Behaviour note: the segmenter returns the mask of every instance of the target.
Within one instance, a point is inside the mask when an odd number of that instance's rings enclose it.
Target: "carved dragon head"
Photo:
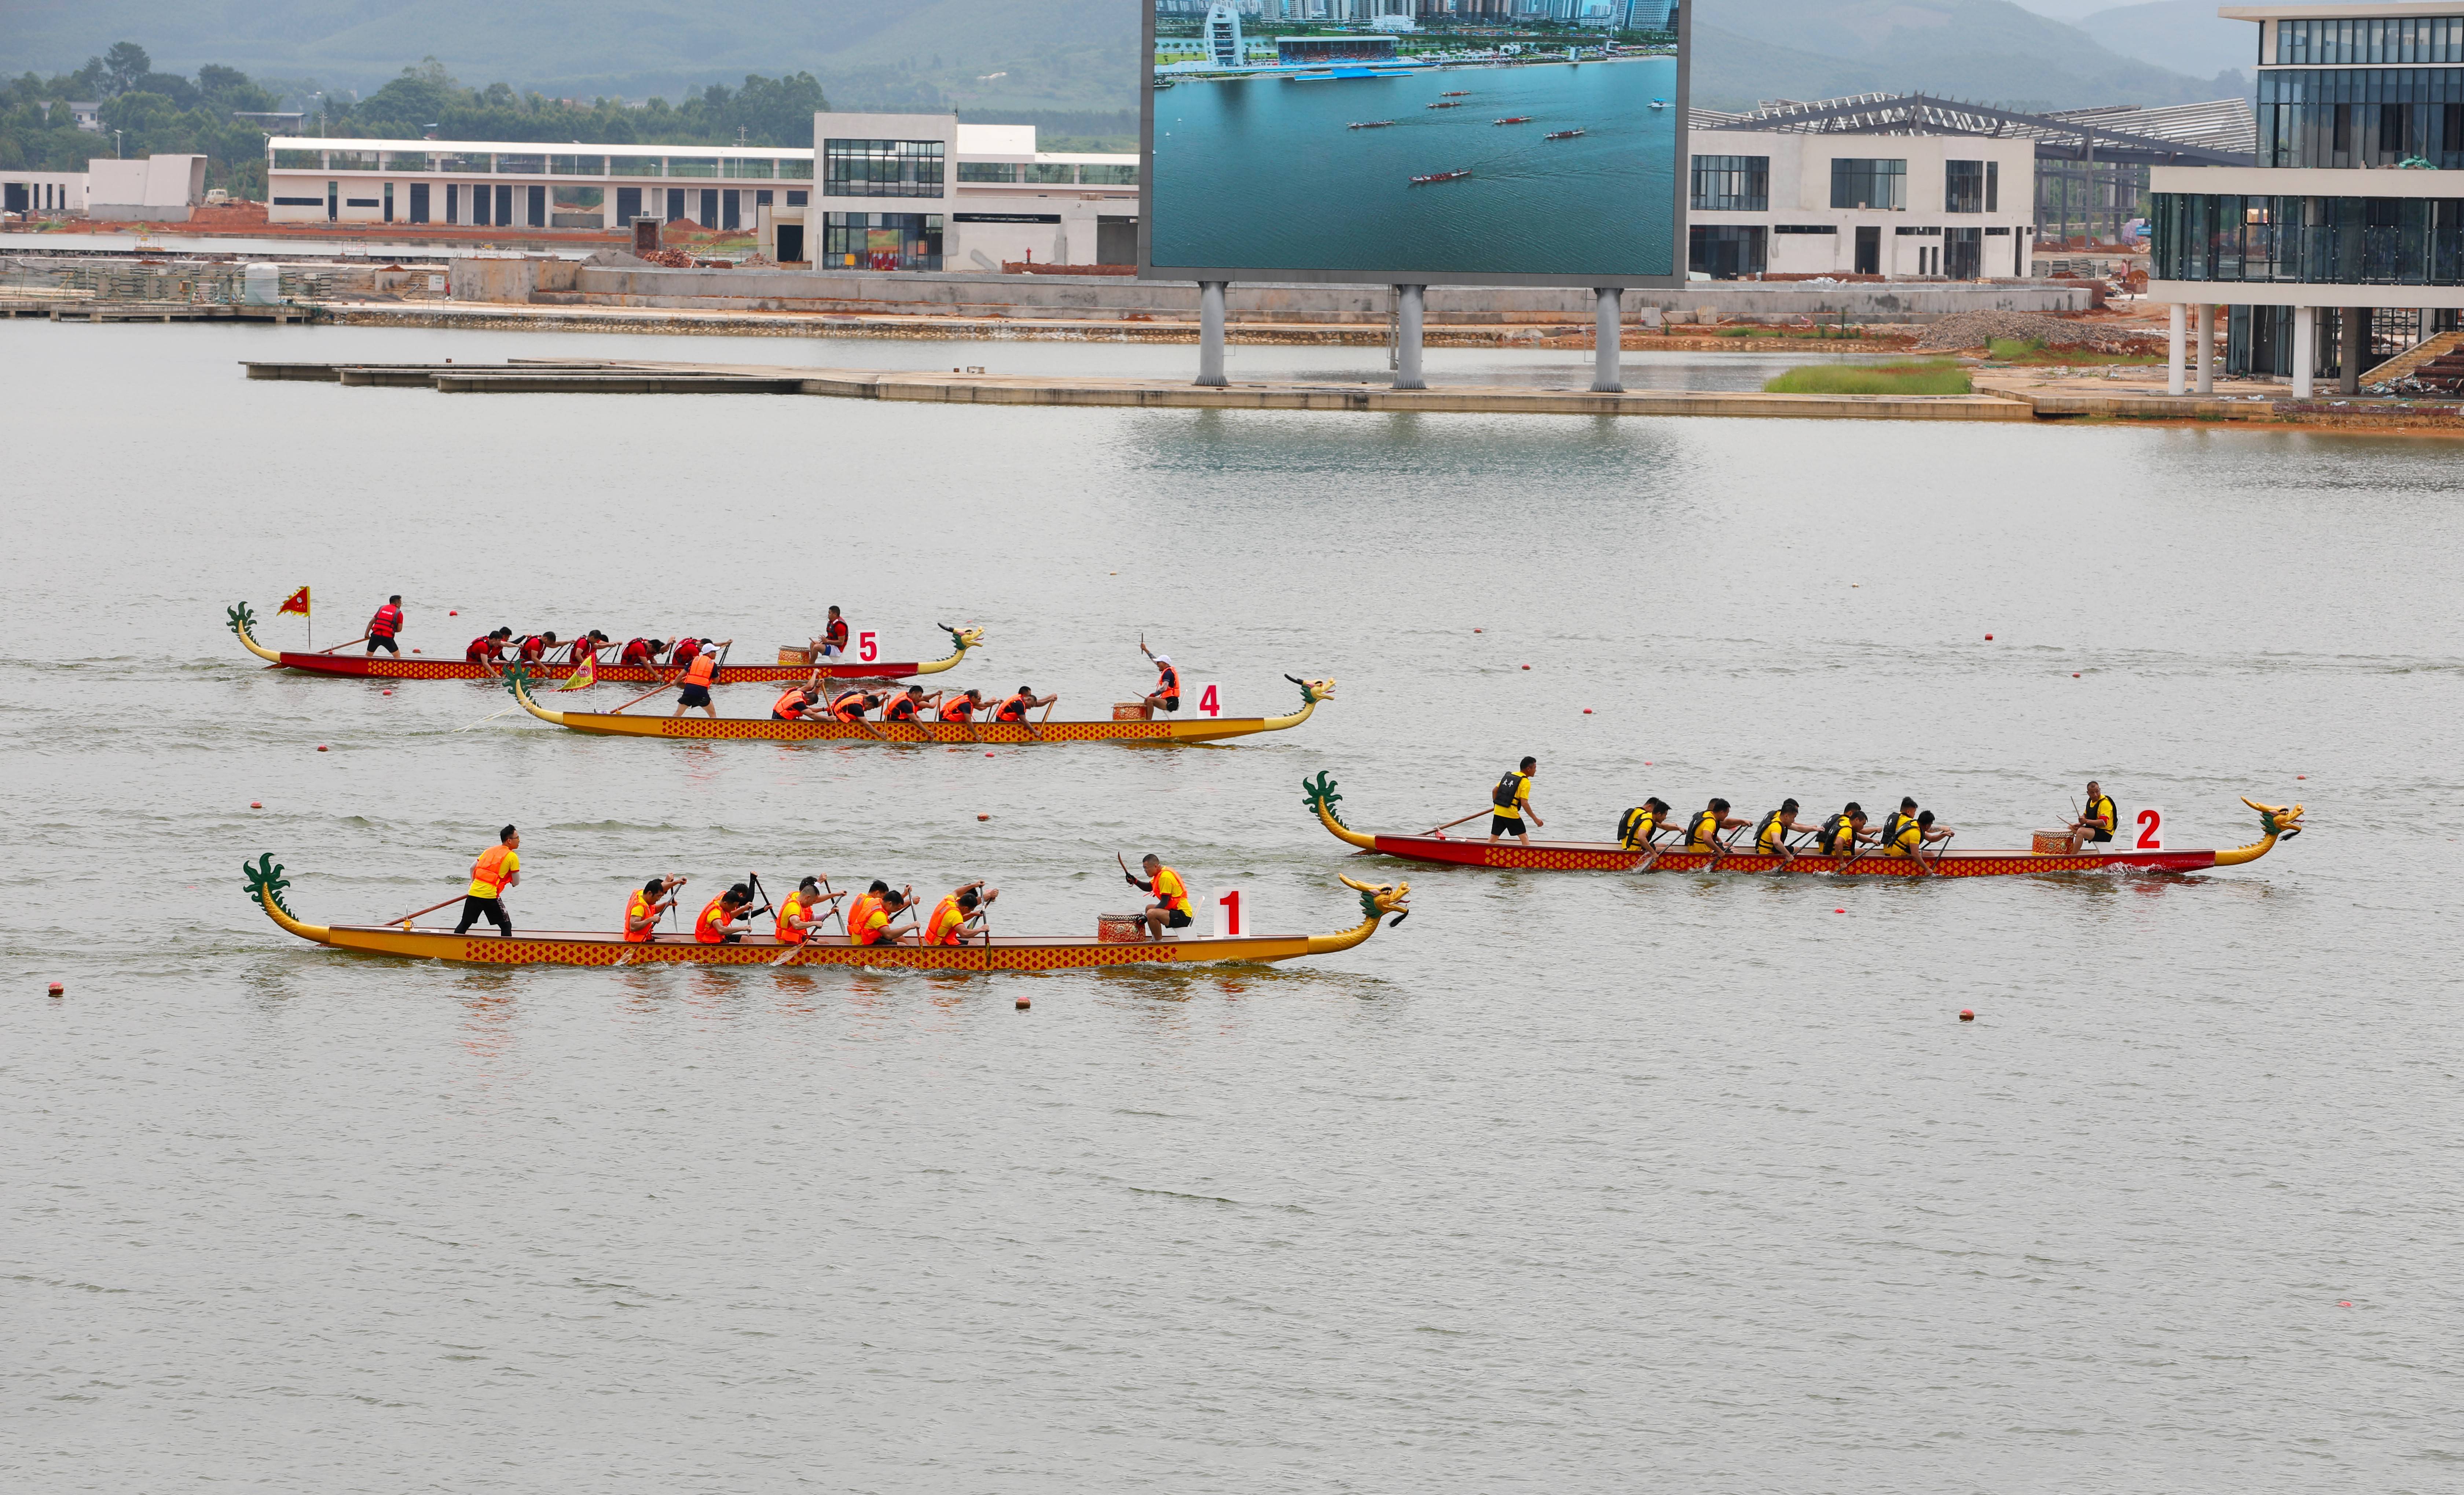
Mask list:
[[[1287,675],[1286,679],[1301,688],[1305,707],[1332,698],[1336,682],[1332,678],[1319,680],[1304,680]]]
[[[253,903],[260,903],[268,897],[285,914],[296,918],[283,896],[283,891],[291,884],[283,875],[283,868],[273,860],[270,854],[263,854],[259,863],[242,862],[249,893]]]
[[[2289,808],[2267,806],[2244,797],[2244,803],[2260,814],[2263,832],[2267,835],[2281,838],[2290,838],[2300,834],[2303,807],[2299,804]]]
[[[1314,781],[1304,779],[1305,806],[1313,814],[1322,813],[1340,826],[1346,824],[1334,807],[1343,796],[1336,792],[1336,784],[1328,772],[1321,770]]]
[[[227,608],[227,626],[237,636],[246,636],[253,633],[255,621],[254,614],[246,602]]]
[[[981,645],[984,635],[982,629],[970,626],[953,629],[946,625],[936,625],[949,635],[954,650],[962,653]]]
[[[1363,916],[1373,921],[1390,913],[1396,916],[1387,927],[1397,927],[1410,912],[1408,902],[1410,891],[1408,882],[1374,886],[1338,874],[1344,883],[1360,893]]]

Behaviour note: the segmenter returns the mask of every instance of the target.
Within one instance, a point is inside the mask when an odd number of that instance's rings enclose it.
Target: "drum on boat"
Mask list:
[[[1129,943],[1143,940],[1148,936],[1142,915],[1133,913],[1102,913],[1098,915],[1097,940],[1103,943]]]

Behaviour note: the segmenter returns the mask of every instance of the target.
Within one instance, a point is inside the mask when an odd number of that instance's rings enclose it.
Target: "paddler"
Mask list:
[[[750,919],[740,911],[751,902],[752,893],[748,884],[739,881],[707,904],[695,922],[694,938],[700,944],[735,943],[742,938]]]
[[[1521,760],[1517,769],[1503,776],[1492,792],[1492,817],[1488,838],[1493,844],[1504,835],[1511,834],[1528,844],[1529,838],[1523,823],[1527,811],[1533,826],[1545,827],[1545,822],[1529,805],[1530,781],[1536,772],[1536,758],[1528,755]]]
[[[596,663],[599,650],[609,645],[612,641],[602,632],[594,629],[579,635],[572,639],[568,647],[567,661],[578,666],[586,658]]]
[[[1721,833],[1746,827],[1749,822],[1729,816],[1730,803],[1724,798],[1714,797],[1708,801],[1705,809],[1696,814],[1689,821],[1686,834],[1685,851],[1710,853],[1715,861],[1727,849]]]
[[[474,922],[483,917],[493,924],[502,937],[512,936],[512,923],[501,903],[501,891],[519,882],[518,833],[511,824],[501,828],[499,843],[483,851],[474,861],[456,934],[468,933]]]
[[[629,897],[626,913],[624,936],[627,943],[639,944],[649,943],[654,938],[658,918],[677,905],[676,895],[689,880],[685,876],[679,875],[667,878],[652,878]]]
[[[1148,706],[1176,714],[1179,708],[1180,693],[1177,672],[1168,655],[1154,654],[1141,637],[1139,648],[1149,657],[1158,673],[1155,689],[1141,698]]]
[[[668,646],[664,640],[638,636],[627,642],[620,654],[618,664],[627,666],[654,667]]]
[[[466,650],[466,662],[481,664],[492,676],[498,673],[496,666],[503,661],[506,642],[513,636],[510,627],[500,627],[472,641]]]
[[[705,647],[695,650],[684,666],[680,695],[671,718],[680,718],[690,709],[698,707],[714,718],[717,717],[711,694],[717,673],[719,654]],[[684,644],[680,642],[677,647],[680,652]]]
[[[817,877],[804,877],[776,913],[775,933],[780,944],[800,945],[807,941],[831,911],[831,905],[846,895],[834,893],[823,894]]]
[[[844,692],[829,703],[828,711],[831,719],[840,723],[863,723],[867,713],[881,703],[883,697],[857,687]]]
[[[2069,827],[2067,849],[2070,854],[2077,855],[2087,842],[2111,842],[2118,828],[2118,811],[2114,801],[2102,792],[2099,782],[2091,781],[2086,785],[2084,809]]]
[[[1002,700],[995,709],[993,720],[1000,723],[1023,724],[1027,722],[1027,711],[1032,707],[1048,704],[1058,700],[1056,696],[1037,696],[1030,685],[1022,684],[1017,693]]]
[[[561,646],[557,634],[552,630],[543,633],[525,636],[520,642],[517,650],[517,658],[524,663],[543,663],[546,655]]]
[[[1155,854],[1148,854],[1142,859],[1142,868],[1148,875],[1144,881],[1125,872],[1125,880],[1133,886],[1151,893],[1156,901],[1141,911],[1151,939],[1160,939],[1165,928],[1184,928],[1192,924],[1191,904],[1184,882],[1176,870],[1163,864]]]
[[[1796,823],[1799,802],[1791,796],[1776,810],[1768,814],[1755,827],[1754,845],[1758,853],[1777,858],[1780,865],[1784,867],[1795,859],[1795,853],[1787,842],[1790,836],[1804,834],[1813,829]]]
[[[1925,847],[1947,841],[1956,833],[1947,828],[1937,829],[1933,813],[1924,810],[1912,819],[1897,818],[1898,829],[1886,839],[1882,854],[1887,857],[1914,859],[1921,873],[1930,876],[1932,867],[1940,861],[1941,848],[1928,858],[1925,853]]]
[[[1875,844],[1881,848],[1887,848],[1897,843],[1904,827],[1915,819],[1919,810],[1918,803],[1910,796],[1903,796],[1898,811],[1885,815],[1881,829],[1875,837]]]
[[[406,622],[401,594],[392,594],[385,605],[376,611],[367,626],[366,654],[371,657],[381,648],[399,658],[400,652],[396,637]]]
[[[918,712],[927,706],[928,699],[922,686],[911,684],[902,692],[888,699],[883,710],[881,720],[885,723],[902,723],[913,725],[918,721]]]
[[[788,687],[775,702],[771,716],[773,720],[789,721],[809,720],[822,693],[821,670],[817,667],[804,684]]]
[[[1853,859],[1860,842],[1873,841],[1876,837],[1865,830],[1867,818],[1859,804],[1854,801],[1846,803],[1841,812],[1827,819],[1820,828],[1820,846],[1824,855],[1838,859]]]
[[[989,905],[998,896],[998,888],[979,894],[985,884],[979,881],[964,885],[947,896],[935,905],[927,923],[922,944],[954,946],[967,943],[970,936],[981,932],[979,927],[989,913]],[[989,932],[983,932],[983,943],[989,944]]]
[[[1646,799],[1643,805],[1628,810],[1619,818],[1617,834],[1618,844],[1622,849],[1639,850],[1650,849],[1656,837],[1662,831],[1671,808],[1655,796]]]
[[[946,693],[939,700],[936,714],[939,721],[970,725],[978,711],[984,709],[985,705],[979,689],[971,688],[963,693]]]
[[[854,902],[847,917],[848,944],[858,946],[895,944],[905,934],[914,932],[913,924],[892,926],[891,919],[911,906],[912,888],[893,891],[882,880],[874,880],[867,892]]]

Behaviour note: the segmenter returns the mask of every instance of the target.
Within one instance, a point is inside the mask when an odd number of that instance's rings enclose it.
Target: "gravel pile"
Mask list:
[[[2100,352],[2120,353],[2144,352],[2147,346],[2147,336],[2119,328],[2067,321],[2050,316],[2013,312],[1967,312],[1947,316],[1929,324],[1914,346],[1918,351],[1944,351],[1986,346],[1989,339],[2035,340],[2051,347],[2086,347]]]

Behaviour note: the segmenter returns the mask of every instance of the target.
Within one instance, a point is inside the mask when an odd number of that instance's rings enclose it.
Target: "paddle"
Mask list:
[[[466,895],[458,894],[439,903],[390,921],[386,923],[407,925],[410,921],[423,914],[446,907],[461,900]]]
[[[803,938],[791,947],[788,951],[771,963],[773,967],[782,967],[792,963],[811,944],[812,930],[805,929]],[[843,913],[837,906],[837,902],[842,896],[829,889],[826,878],[819,879],[830,904],[825,914],[838,916],[843,933],[847,927]]]
[[[1423,834],[1434,836],[1439,835],[1442,831],[1477,818],[1485,812],[1477,811],[1457,820],[1434,827],[1428,832]]]
[[[364,635],[358,638],[317,653],[323,655],[329,655],[350,647],[356,644],[365,642],[368,637],[373,636]]]

